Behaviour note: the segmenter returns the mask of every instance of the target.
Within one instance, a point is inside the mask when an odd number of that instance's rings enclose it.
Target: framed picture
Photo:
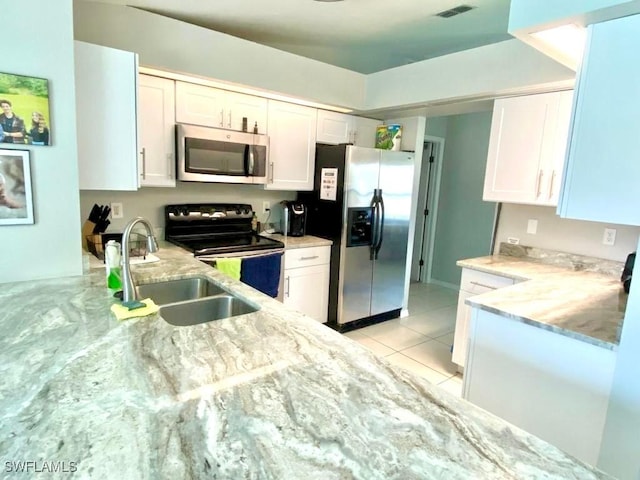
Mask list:
[[[32,191],[30,169],[29,150],[0,149],[0,226],[7,225],[34,224]]]
[[[23,76],[6,73],[0,73],[0,144],[31,145],[51,145],[49,98],[48,80],[40,78]]]

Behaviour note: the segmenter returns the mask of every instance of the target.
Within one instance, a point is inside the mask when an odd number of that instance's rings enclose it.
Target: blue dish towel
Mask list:
[[[282,252],[275,254],[243,258],[241,265],[241,275],[240,280],[258,290],[274,298],[277,297],[280,277],[281,263]]]

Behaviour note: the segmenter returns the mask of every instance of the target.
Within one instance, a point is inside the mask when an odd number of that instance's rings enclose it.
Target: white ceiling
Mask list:
[[[338,2],[303,0],[81,0],[132,6],[232,35],[327,63],[363,73],[370,73],[508,39],[507,29],[510,0],[346,0]],[[437,13],[463,4],[474,6],[473,10],[448,19],[433,16]]]

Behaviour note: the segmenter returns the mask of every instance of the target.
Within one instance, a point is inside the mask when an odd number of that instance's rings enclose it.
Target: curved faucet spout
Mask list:
[[[153,232],[153,228],[148,220],[142,217],[136,217],[129,222],[125,228],[122,237],[122,274],[123,296],[123,302],[135,301],[137,296],[131,273],[130,264],[130,258],[129,241],[130,235],[133,229],[138,223],[142,224],[145,228],[147,236],[147,246],[149,254],[158,250],[157,242]]]

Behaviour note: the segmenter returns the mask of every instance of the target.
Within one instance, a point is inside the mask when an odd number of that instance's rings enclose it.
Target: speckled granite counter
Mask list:
[[[104,285],[104,271],[97,271],[85,276],[0,285],[0,450],[3,463],[9,461],[77,461],[76,478],[104,478],[331,479],[555,479],[592,479],[609,477],[586,466],[544,442],[390,364],[350,340],[304,316],[283,308],[277,301],[223,275],[174,248],[159,250],[160,262],[134,266],[134,275],[139,283],[203,274],[260,308],[259,312],[190,327],[174,327],[157,316],[117,323],[108,310],[113,301]]]
[[[620,283],[621,263],[556,252],[543,251],[526,247],[503,246],[499,255],[457,261],[458,266],[512,278],[521,282],[514,285],[467,299],[468,304],[479,308],[609,349],[617,349],[627,298]]]
[[[285,244],[285,249],[293,249],[313,247],[324,246],[331,246],[333,241],[322,238],[309,235],[298,237],[284,236],[280,234],[263,234],[262,235],[272,239],[280,241]]]

